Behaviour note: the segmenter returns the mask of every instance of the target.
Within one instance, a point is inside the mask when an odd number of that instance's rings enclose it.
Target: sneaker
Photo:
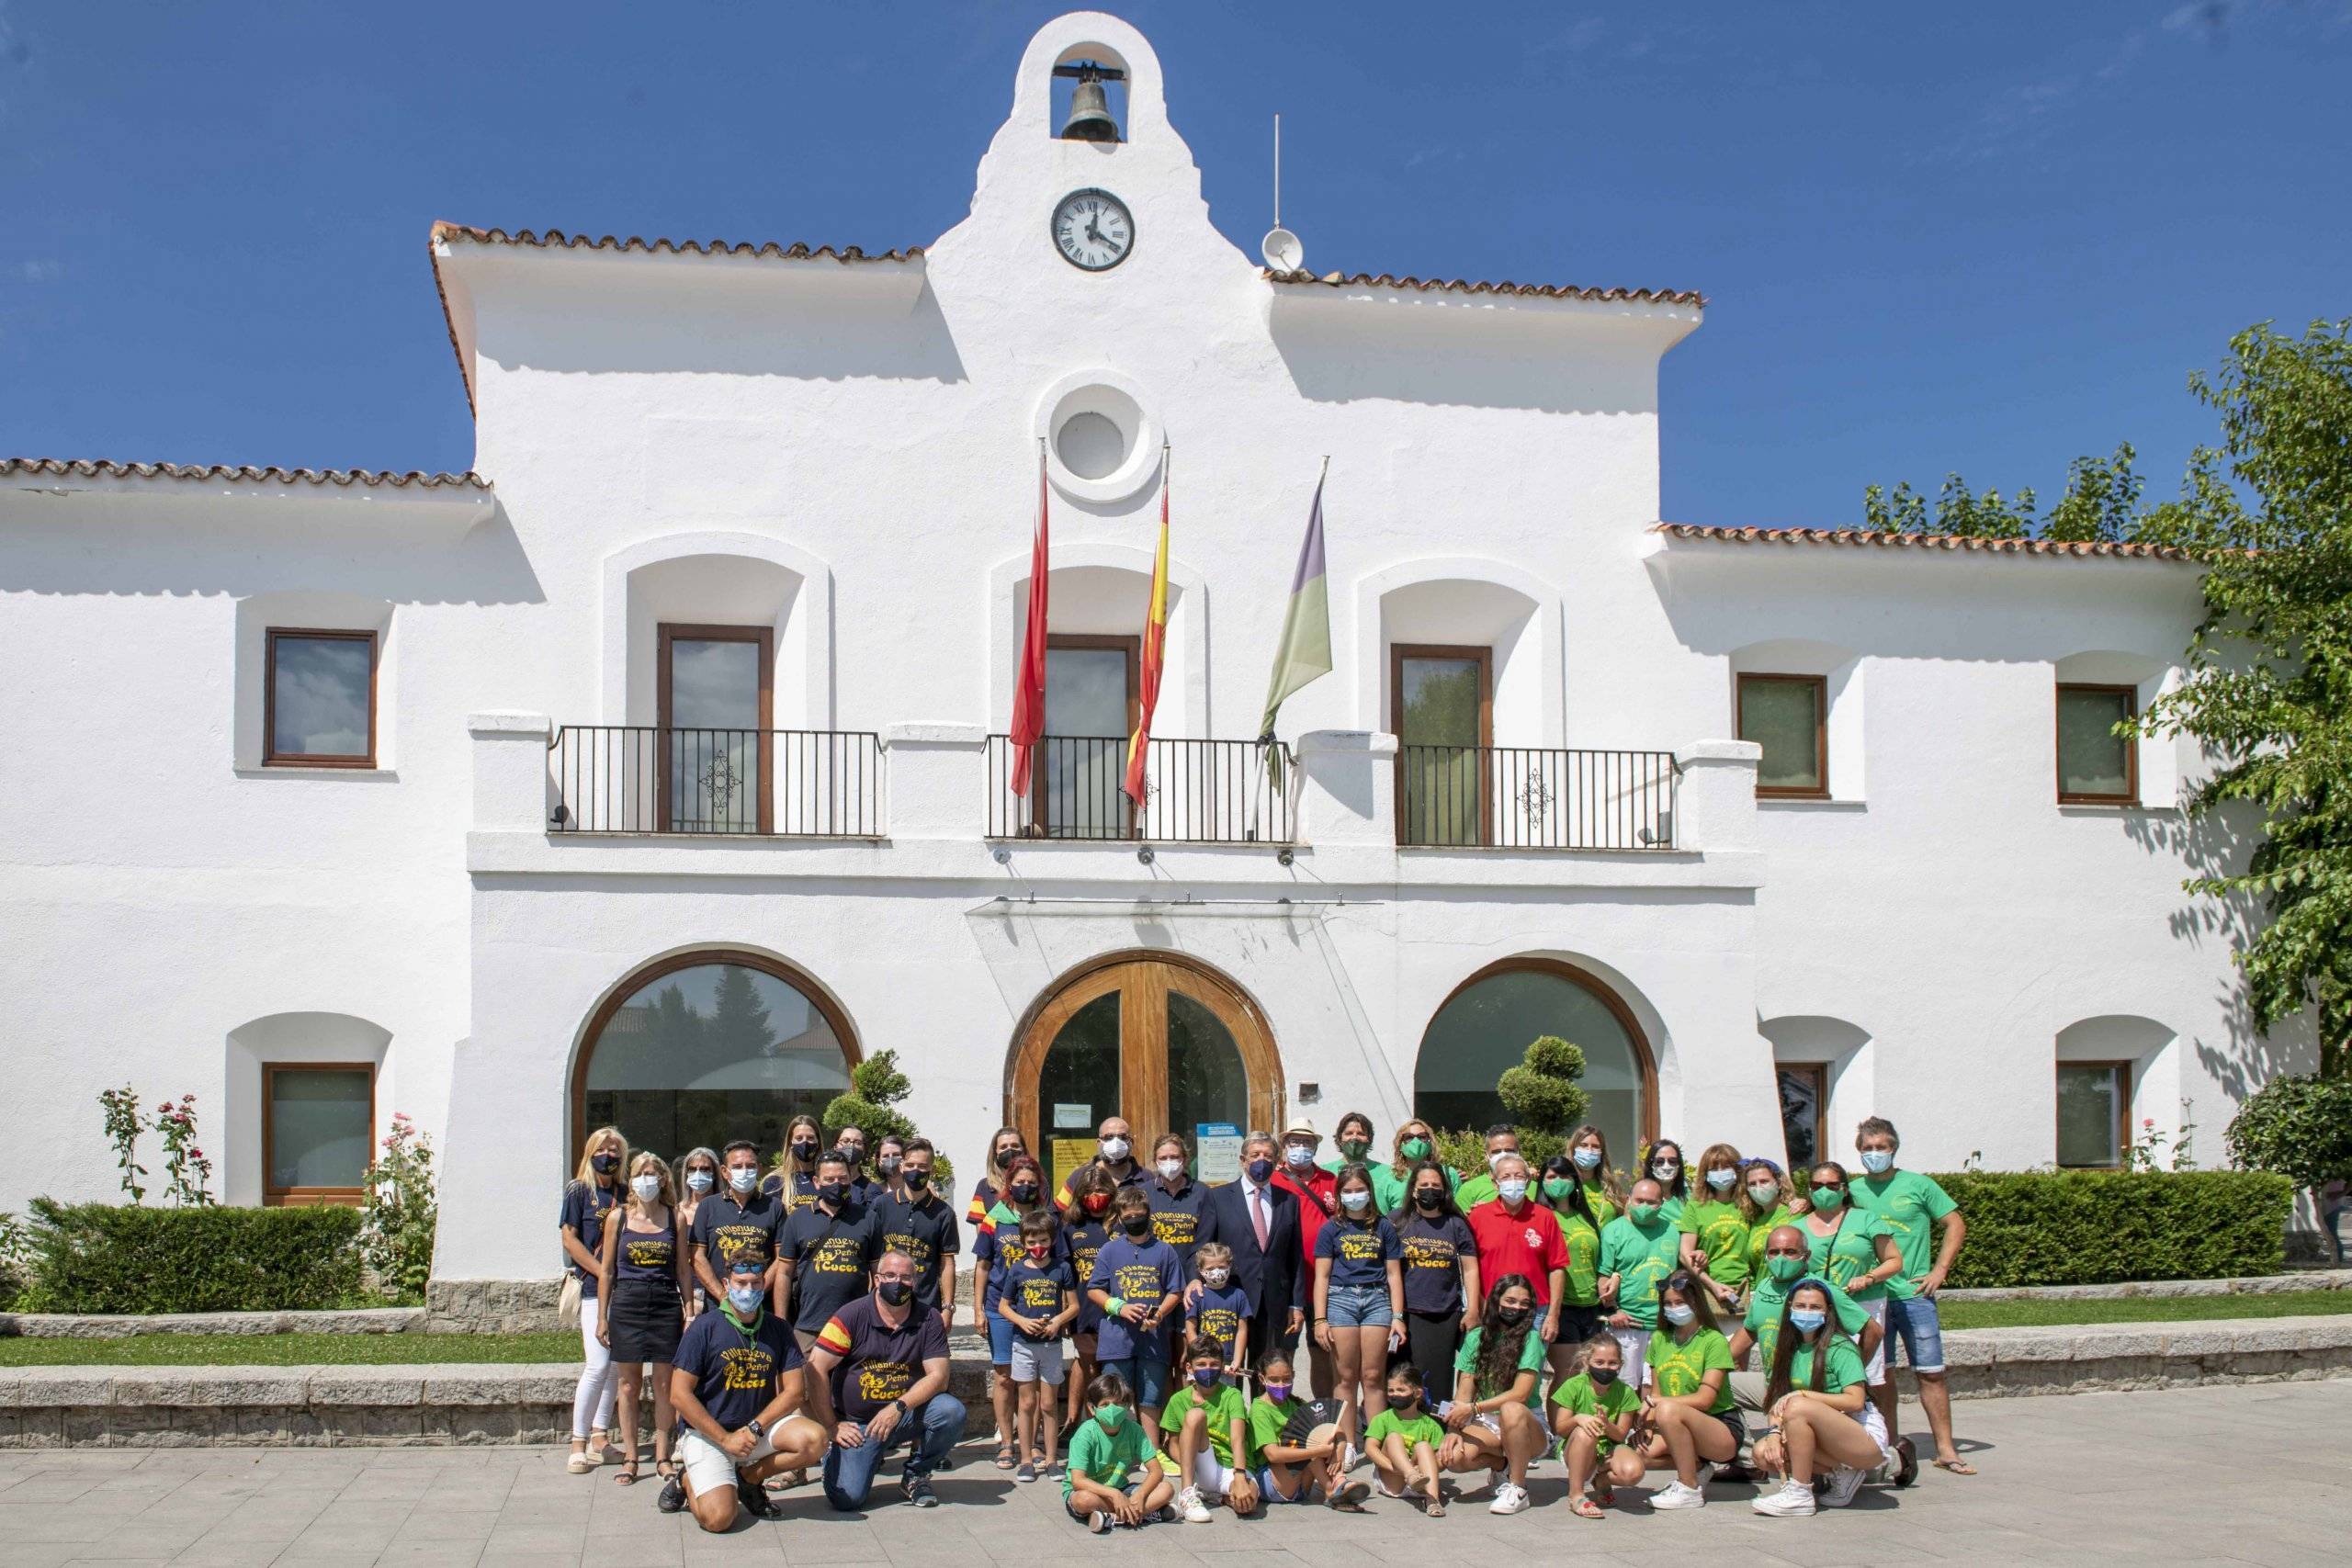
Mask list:
[[[1035,1482],[1037,1478],[1037,1470],[1035,1464],[1029,1462],[1024,1462],[1017,1467],[1014,1477],[1016,1483],[1028,1483]]]
[[[1530,1505],[1530,1498],[1526,1489],[1505,1481],[1497,1488],[1495,1496],[1487,1511],[1494,1515],[1511,1515],[1525,1510]]]
[[[1091,1532],[1097,1535],[1108,1533],[1112,1525],[1112,1516],[1103,1510],[1093,1510],[1087,1515],[1087,1525]]]
[[[907,1501],[916,1508],[930,1508],[939,1506],[939,1500],[933,1489],[928,1474],[903,1477],[901,1483]]]
[[[1188,1523],[1206,1523],[1212,1521],[1212,1514],[1196,1486],[1186,1486],[1180,1495],[1178,1501],[1184,1521]]]
[[[1757,1497],[1751,1505],[1755,1513],[1769,1517],[1809,1517],[1816,1512],[1816,1502],[1811,1486],[1788,1481],[1774,1492]]]
[[[752,1517],[757,1520],[773,1520],[781,1517],[781,1511],[768,1496],[763,1486],[739,1479],[737,1485],[739,1506]]]
[[[1843,1507],[1851,1504],[1866,1479],[1866,1472],[1849,1467],[1839,1467],[1829,1478],[1816,1498],[1821,1506]]]
[[[1654,1510],[1695,1509],[1705,1506],[1704,1495],[1700,1489],[1685,1485],[1677,1479],[1651,1496],[1651,1506]]]
[[[1340,1467],[1343,1472],[1351,1472],[1360,1467],[1365,1461],[1365,1455],[1355,1444],[1350,1443],[1344,1448]]]
[[[687,1496],[683,1481],[680,1477],[674,1475],[667,1479],[657,1498],[657,1509],[663,1514],[673,1514],[683,1511],[687,1506]]]

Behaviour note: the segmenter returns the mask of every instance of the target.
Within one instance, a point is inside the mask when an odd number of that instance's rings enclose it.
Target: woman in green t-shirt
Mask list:
[[[1434,1134],[1427,1122],[1410,1118],[1396,1128],[1392,1140],[1392,1161],[1387,1165],[1372,1168],[1375,1208],[1382,1213],[1393,1214],[1408,1201],[1416,1166],[1437,1159]],[[1459,1189],[1460,1178],[1457,1172],[1440,1165],[1449,1193]]]
[[[1746,1162],[1738,1192],[1739,1208],[1749,1230],[1746,1253],[1749,1280],[1760,1278],[1765,1269],[1764,1257],[1770,1231],[1793,1222],[1807,1207],[1802,1199],[1796,1199],[1779,1165],[1768,1158],[1754,1156]]]
[[[1883,1322],[1886,1280],[1902,1272],[1902,1258],[1892,1231],[1879,1215],[1848,1203],[1848,1171],[1838,1162],[1823,1162],[1813,1167],[1808,1192],[1812,1209],[1799,1223],[1809,1239],[1812,1270],[1843,1290]]]
[[[1528,1466],[1549,1444],[1537,1412],[1539,1375],[1544,1365],[1544,1348],[1535,1318],[1533,1289],[1526,1275],[1506,1274],[1489,1286],[1477,1327],[1469,1330],[1457,1355],[1455,1393],[1442,1418],[1448,1436],[1438,1455],[1442,1468],[1458,1472],[1484,1469],[1492,1476],[1507,1470],[1508,1477],[1497,1484],[1489,1513],[1507,1515],[1522,1511],[1530,1504],[1525,1483]]]
[[[1623,1173],[1611,1165],[1605,1135],[1596,1124],[1581,1124],[1569,1134],[1566,1147],[1598,1227],[1621,1213],[1626,1201],[1626,1184]]]
[[[1291,1427],[1306,1407],[1294,1394],[1294,1364],[1289,1355],[1275,1348],[1263,1355],[1255,1365],[1260,1393],[1247,1407],[1250,1443],[1259,1493],[1267,1504],[1307,1504],[1319,1485],[1329,1505],[1336,1509],[1361,1500],[1368,1492],[1359,1483],[1346,1483],[1339,1467],[1343,1431],[1337,1421],[1294,1433]]]
[[[1732,1364],[1727,1340],[1718,1328],[1711,1304],[1712,1294],[1699,1276],[1680,1269],[1668,1277],[1658,1292],[1660,1323],[1646,1346],[1645,1374],[1651,1383],[1645,1419],[1650,1432],[1641,1445],[1645,1469],[1671,1468],[1676,1479],[1650,1498],[1654,1510],[1696,1508],[1705,1505],[1697,1470],[1701,1463],[1727,1464],[1737,1455],[1744,1430],[1730,1385]]]
[[[1765,1404],[1772,1429],[1756,1442],[1755,1458],[1759,1468],[1786,1477],[1779,1492],[1755,1499],[1754,1511],[1770,1517],[1809,1517],[1818,1506],[1813,1483],[1817,1472],[1828,1472],[1830,1483],[1817,1501],[1835,1507],[1849,1504],[1866,1474],[1888,1457],[1877,1412],[1870,1402],[1860,1352],[1838,1327],[1826,1282],[1808,1276],[1789,1291],[1770,1370]]]
[[[1733,1145],[1721,1143],[1707,1147],[1699,1159],[1698,1179],[1679,1219],[1683,1267],[1700,1271],[1723,1310],[1737,1312],[1743,1288],[1752,1273],[1747,1261],[1749,1223],[1738,1201],[1742,1158]]]

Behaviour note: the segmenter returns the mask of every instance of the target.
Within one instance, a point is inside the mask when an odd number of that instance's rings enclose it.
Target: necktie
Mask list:
[[[1264,1188],[1261,1187],[1249,1192],[1249,1202],[1257,1242],[1261,1252],[1266,1249],[1269,1237],[1269,1226],[1264,1206],[1266,1194]]]

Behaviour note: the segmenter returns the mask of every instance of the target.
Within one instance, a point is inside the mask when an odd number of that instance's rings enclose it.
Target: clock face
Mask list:
[[[1098,188],[1086,188],[1070,193],[1057,204],[1051,220],[1051,233],[1057,249],[1066,260],[1083,270],[1100,272],[1118,265],[1132,252],[1136,231],[1128,209],[1116,197]]]

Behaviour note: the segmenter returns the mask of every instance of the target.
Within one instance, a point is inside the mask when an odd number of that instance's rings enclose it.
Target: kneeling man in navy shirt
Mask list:
[[[758,1519],[775,1517],[776,1511],[760,1483],[772,1474],[813,1465],[825,1448],[825,1428],[799,1413],[807,1381],[801,1354],[787,1325],[768,1309],[767,1259],[746,1252],[729,1259],[721,1303],[693,1319],[681,1339],[672,1377],[672,1402],[680,1417],[679,1473],[667,1483],[657,1506],[671,1514],[689,1506],[703,1530],[720,1533],[732,1527],[739,1506]]]
[[[831,1507],[847,1513],[862,1508],[885,1455],[903,1444],[910,1448],[901,1476],[905,1495],[917,1508],[937,1506],[930,1477],[960,1437],[967,1412],[948,1391],[949,1363],[945,1322],[937,1309],[922,1303],[916,1293],[918,1269],[906,1252],[887,1250],[874,1267],[875,1289],[841,1305],[807,1351],[808,1409],[832,1438],[823,1466],[823,1490]]]

